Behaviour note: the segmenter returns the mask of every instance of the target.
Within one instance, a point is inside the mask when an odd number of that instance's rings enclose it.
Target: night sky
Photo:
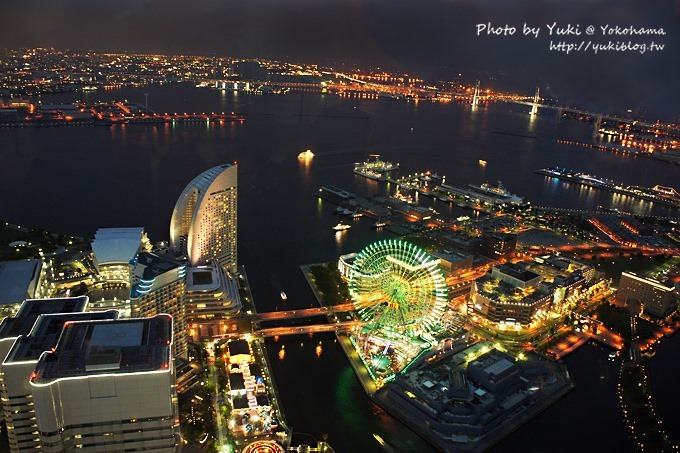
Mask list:
[[[297,62],[344,63],[407,71],[429,78],[452,80],[460,73],[467,83],[479,78],[483,86],[532,94],[538,85],[543,94],[559,99],[561,103],[576,105],[600,111],[624,111],[628,108],[650,119],[680,120],[680,0],[254,0],[105,0],[1,0],[0,5],[0,47],[53,47],[61,49],[106,51],[129,51],[273,58]],[[606,44],[610,41],[637,44],[656,42],[666,45],[660,52],[610,51],[595,55],[592,50],[568,53],[549,50],[551,40],[555,42]],[[601,26],[663,28],[666,34],[661,36],[603,36]],[[477,25],[490,22],[494,26],[515,26],[515,35],[500,36],[477,35]],[[577,26],[582,35],[549,36],[547,25],[554,22],[560,27]],[[540,28],[539,37],[523,36],[523,23]],[[588,24],[596,27],[594,36],[585,35]]]

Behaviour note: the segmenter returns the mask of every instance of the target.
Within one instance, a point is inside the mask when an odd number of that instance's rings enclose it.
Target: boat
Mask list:
[[[353,211],[352,216],[352,217],[356,219],[357,218],[363,217],[365,215],[362,213],[357,211]]]
[[[315,156],[311,149],[308,149],[304,151],[299,153],[297,157],[299,161],[300,160],[304,160],[305,161],[313,159]]]
[[[478,161],[479,165],[483,167],[487,165],[487,161],[482,159],[478,159],[480,160]]]
[[[387,173],[388,173],[399,168],[399,163],[394,163],[380,160],[380,155],[372,153],[367,161],[359,163],[355,163],[354,169],[354,173],[367,178],[375,180],[384,181],[387,179]]]
[[[384,227],[388,225],[388,223],[384,221],[378,220],[376,222],[371,225],[371,227],[375,229],[379,229]]]
[[[343,231],[348,229],[351,228],[351,225],[343,224],[344,223],[339,223],[333,227],[333,230],[338,231]]]
[[[483,203],[494,204],[503,204],[522,205],[524,202],[522,197],[511,193],[499,182],[497,186],[487,183],[479,185],[470,184],[465,187],[446,184],[441,184],[437,189],[446,193],[464,197],[465,199],[476,200]]]
[[[285,292],[282,290],[280,293],[280,297],[283,301],[287,300],[287,296]]]

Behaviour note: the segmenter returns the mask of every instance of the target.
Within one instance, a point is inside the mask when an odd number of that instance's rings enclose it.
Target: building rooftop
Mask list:
[[[139,250],[145,238],[144,227],[132,227],[130,228],[101,228],[97,230],[95,237],[91,244],[94,254],[96,263],[100,264],[117,263],[127,263],[132,260]]]
[[[247,341],[244,339],[240,339],[236,340],[230,341],[227,344],[230,357],[231,356],[239,355],[241,354],[246,355],[250,355],[250,348]]]
[[[497,267],[498,271],[504,274],[525,282],[528,282],[540,276],[539,274],[511,264],[506,264]]]
[[[80,296],[76,297],[59,298],[43,299],[29,299],[24,301],[16,315],[12,317],[5,318],[0,325],[0,338],[16,337],[22,335],[28,335],[39,316],[47,314],[70,313],[83,312],[87,307],[89,298],[86,296]]]
[[[187,269],[187,278],[186,285],[187,291],[213,291],[220,288],[221,282],[218,274],[218,270],[216,267],[208,266],[201,266],[199,267],[192,267]]]
[[[39,315],[28,335],[19,337],[8,354],[4,362],[18,362],[32,360],[37,360],[42,352],[52,349],[56,344],[62,332],[64,324],[71,321],[117,319],[120,313],[115,310],[109,310],[100,312],[88,312],[43,314]]]
[[[33,296],[33,294],[28,295],[31,284],[37,278],[41,268],[42,261],[37,259],[29,259],[16,261],[0,262],[0,305],[17,303],[29,296]]]
[[[47,383],[62,378],[101,374],[145,372],[165,369],[169,368],[171,359],[172,327],[172,319],[170,315],[163,314],[148,318],[66,322],[55,350],[41,356],[31,380],[33,384]]]

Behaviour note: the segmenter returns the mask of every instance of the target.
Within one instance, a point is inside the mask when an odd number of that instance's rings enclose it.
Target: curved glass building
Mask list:
[[[216,263],[231,273],[236,271],[237,259],[237,165],[226,164],[214,167],[201,173],[190,182],[181,194],[173,210],[170,227],[171,246],[176,250],[184,252],[187,256],[191,265],[195,266]]]

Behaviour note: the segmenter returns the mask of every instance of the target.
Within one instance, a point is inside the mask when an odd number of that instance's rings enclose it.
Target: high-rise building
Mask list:
[[[7,428],[10,447],[12,451],[34,451],[37,440],[35,425],[35,419],[32,415],[32,400],[28,386],[28,378],[37,360],[37,356],[44,351],[33,340],[39,341],[37,337],[50,333],[44,330],[35,328],[43,316],[53,314],[66,315],[81,314],[86,309],[88,298],[82,295],[81,297],[50,299],[29,299],[24,301],[15,315],[4,319],[0,325],[0,394],[2,398],[3,414]],[[26,344],[32,345],[27,349]]]
[[[208,169],[196,177],[189,183],[179,197],[172,214],[170,229],[171,246],[176,250],[186,254],[192,266],[216,263],[231,273],[236,273],[237,260],[237,165],[225,164]]]
[[[178,262],[166,256],[148,252],[141,252],[133,262],[131,297],[131,312],[133,317],[149,317],[164,313],[172,315],[173,321],[173,335],[174,357],[186,360],[188,355],[188,339],[186,330],[185,295],[185,286],[186,264]]]
[[[168,315],[159,315],[152,318],[66,322],[55,350],[42,353],[29,381],[34,403],[41,448],[46,453],[77,450],[86,452],[137,451],[175,452],[179,439],[174,367],[171,351],[172,341],[172,318]]]
[[[105,319],[115,319],[119,316],[116,310],[111,311],[44,314],[39,316],[28,334],[17,339],[0,367],[0,391],[5,409],[3,413],[7,428],[10,451],[15,452],[33,452],[40,449],[40,441],[36,419],[35,408],[28,379],[36,365],[41,354],[55,347],[60,334],[65,323],[75,321]]]
[[[623,304],[634,302],[641,304],[645,312],[657,317],[664,317],[668,315],[678,307],[678,300],[676,295],[672,286],[666,286],[655,280],[641,277],[631,272],[623,272],[620,279],[619,286],[616,296],[616,301]]]

